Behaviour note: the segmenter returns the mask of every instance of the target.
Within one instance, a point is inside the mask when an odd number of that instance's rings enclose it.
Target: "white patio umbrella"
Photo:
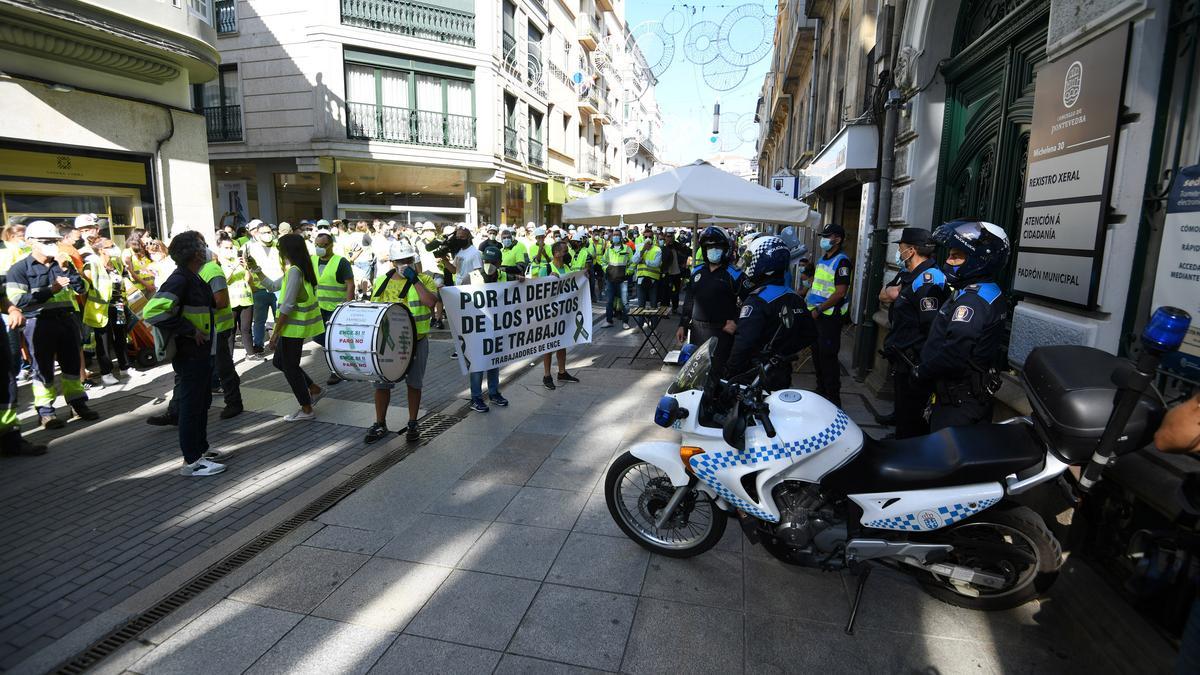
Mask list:
[[[642,180],[608,189],[598,195],[564,203],[562,217],[564,221],[579,224],[610,225],[634,223],[686,222],[695,227],[706,220],[737,222],[786,223],[802,224],[808,220],[810,210],[808,205],[715,167],[704,161],[699,160],[692,164],[648,177]]]

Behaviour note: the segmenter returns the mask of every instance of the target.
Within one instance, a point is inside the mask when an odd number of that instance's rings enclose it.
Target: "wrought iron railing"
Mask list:
[[[366,103],[349,102],[347,106],[348,134],[349,138],[387,141],[407,144],[440,147],[472,149],[476,147],[476,121],[474,117],[433,111],[425,111]]]
[[[570,87],[574,86],[570,76],[560,67],[552,61],[551,61],[548,66],[550,74],[559,80],[563,85]]]
[[[517,139],[518,135],[516,128],[505,126],[504,133],[504,155],[511,159],[515,159],[519,156]]]
[[[502,53],[503,65],[506,71],[513,77],[519,77],[518,59],[516,45],[516,38],[511,34],[506,32],[502,34]]]
[[[529,164],[540,168],[544,168],[545,164],[543,143],[539,140],[531,137],[528,141]]]
[[[211,142],[219,142],[238,141],[242,140],[242,127],[240,106],[232,105],[212,106],[202,108],[206,120],[207,140]]]
[[[473,13],[439,7],[409,0],[341,0],[342,24],[467,46],[475,46],[475,17]]]
[[[236,0],[216,0],[214,4],[215,26],[218,34],[227,34],[237,32],[237,15]]]
[[[586,155],[583,160],[583,167],[585,175],[600,178],[600,168],[599,158],[595,155]]]

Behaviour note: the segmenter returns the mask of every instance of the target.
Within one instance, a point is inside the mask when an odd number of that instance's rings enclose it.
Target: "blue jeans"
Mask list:
[[[253,347],[261,348],[264,343],[267,315],[269,309],[274,317],[277,307],[277,297],[275,293],[264,289],[258,289],[253,292],[253,310],[252,335]]]
[[[469,375],[472,401],[482,401],[482,385],[485,373],[483,372],[471,372]],[[493,368],[486,371],[488,394],[491,399],[500,396],[499,377],[499,368]]]
[[[171,363],[176,376],[174,395],[172,403],[177,403],[178,411],[178,430],[180,446],[185,462],[189,464],[196,462],[209,448],[207,437],[207,417],[212,398],[211,387],[211,380],[213,369],[213,359],[207,352],[188,357],[176,356]]]
[[[614,305],[616,298],[620,298],[622,305],[619,315],[624,320],[627,316],[626,312],[628,308],[628,288],[624,281],[613,281],[611,279],[607,281],[608,297],[605,314],[606,322],[612,323],[614,311]]]

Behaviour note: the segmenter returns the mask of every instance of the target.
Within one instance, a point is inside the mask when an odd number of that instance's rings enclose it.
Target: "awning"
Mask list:
[[[833,139],[816,155],[811,163],[803,169],[799,190],[801,197],[813,192],[839,188],[851,183],[862,183],[860,172],[864,170],[873,171],[877,168],[878,140],[876,126],[868,124],[844,126]]]
[[[595,190],[591,190],[575,184],[552,179],[547,182],[547,203],[563,204],[571,200],[589,197],[599,193]]]

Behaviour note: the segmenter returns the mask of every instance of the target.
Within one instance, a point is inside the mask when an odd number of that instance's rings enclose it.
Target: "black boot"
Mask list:
[[[94,421],[99,419],[100,415],[96,412],[92,410],[87,406],[86,402],[81,401],[72,405],[74,416],[86,421]]]

